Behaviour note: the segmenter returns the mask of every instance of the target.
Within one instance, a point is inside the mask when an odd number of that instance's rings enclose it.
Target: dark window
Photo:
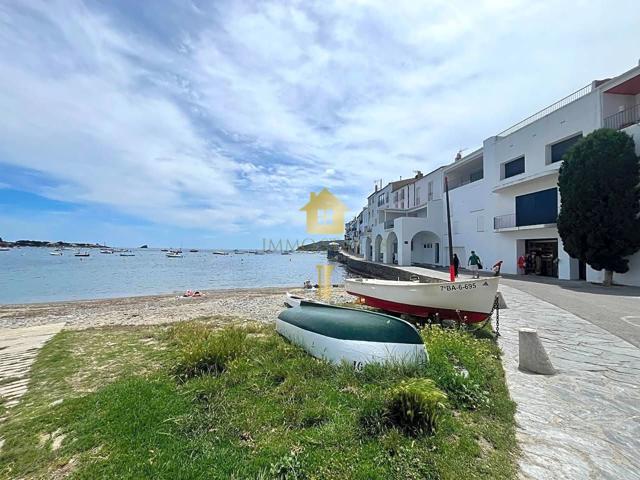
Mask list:
[[[478,170],[478,171],[471,173],[469,179],[470,177],[470,182],[474,182],[483,179],[483,170]]]
[[[516,196],[516,226],[520,226],[556,223],[557,217],[557,187],[521,196]]]
[[[523,156],[508,162],[504,164],[504,178],[508,178],[525,172],[525,157]]]
[[[567,151],[578,141],[582,138],[582,135],[580,134],[557,143],[551,146],[551,164],[562,160],[562,158]]]

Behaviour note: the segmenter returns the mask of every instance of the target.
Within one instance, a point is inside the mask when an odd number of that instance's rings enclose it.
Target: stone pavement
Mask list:
[[[597,326],[545,301],[511,287],[501,285],[500,289],[510,308],[501,311],[500,345],[504,353],[503,362],[511,396],[518,404],[516,416],[518,441],[522,451],[520,462],[520,477],[526,479],[640,479],[640,350]],[[542,376],[518,371],[518,330],[524,327],[536,328],[558,374],[552,376]]]
[[[29,380],[29,370],[39,350],[47,341],[64,327],[64,322],[33,327],[10,329],[0,329],[0,399],[6,407],[10,407],[18,403],[20,397],[26,392]]]

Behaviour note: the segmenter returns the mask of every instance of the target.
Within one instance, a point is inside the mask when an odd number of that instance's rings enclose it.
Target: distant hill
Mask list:
[[[296,251],[327,251],[329,243],[336,242],[342,247],[344,242],[341,240],[324,240],[316,242],[299,246]]]
[[[74,243],[58,241],[58,242],[43,241],[37,240],[18,240],[14,242],[7,241],[0,238],[0,246],[5,247],[60,247],[83,248],[103,248],[107,246],[105,245],[86,243]]]

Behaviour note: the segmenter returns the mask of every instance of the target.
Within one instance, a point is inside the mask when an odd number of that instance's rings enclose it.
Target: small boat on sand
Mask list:
[[[213,251],[212,254],[217,255],[229,255],[229,253],[228,252],[220,251]]]
[[[193,253],[197,253],[200,251],[197,249],[190,249],[189,252]]]
[[[490,277],[477,279],[452,282],[420,283],[409,281],[403,281],[368,279],[345,279],[345,288],[347,293],[360,297],[367,305],[391,312],[407,314],[420,317],[427,317],[438,314],[440,318],[464,321],[466,316],[466,323],[477,323],[486,320],[493,310],[499,281],[499,277]]]
[[[62,256],[63,254],[63,252],[58,250],[53,250],[55,251],[50,251],[49,254],[53,256]]]
[[[358,369],[369,363],[415,363],[428,361],[428,355],[421,337],[417,330],[407,322],[395,317],[379,313],[306,301],[302,300],[299,306],[287,309],[280,313],[276,322],[276,331],[295,345],[299,346],[313,356],[337,364],[346,362]]]
[[[171,251],[166,254],[166,256],[169,258],[182,258],[183,256],[181,252],[177,251]]]
[[[8,247],[0,247],[0,251],[9,251],[12,250]]]
[[[284,305],[289,308],[299,307],[302,301],[309,302],[313,302],[312,300],[306,297],[301,296],[293,294],[289,292],[286,292],[286,296],[285,298]]]

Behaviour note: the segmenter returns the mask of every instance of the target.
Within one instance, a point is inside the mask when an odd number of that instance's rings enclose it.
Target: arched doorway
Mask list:
[[[382,240],[383,240],[381,235],[377,235],[375,241],[374,252],[374,256],[373,260],[376,262],[381,262],[383,261],[382,254]]]
[[[390,232],[387,237],[386,244],[385,259],[385,263],[392,264],[398,264],[398,239],[395,232]]]
[[[365,260],[371,261],[373,256],[372,247],[372,242],[370,237],[366,237],[365,242],[365,249],[363,253],[364,253]]]
[[[411,241],[411,263],[415,264],[438,265],[442,263],[442,259],[441,244],[439,236],[432,232],[428,231],[420,231],[414,235]]]

